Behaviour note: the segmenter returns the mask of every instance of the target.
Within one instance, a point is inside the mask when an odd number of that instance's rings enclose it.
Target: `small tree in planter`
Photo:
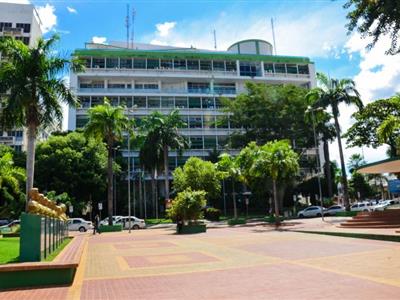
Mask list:
[[[172,203],[172,206],[167,211],[168,216],[173,220],[183,223],[180,231],[177,227],[178,233],[188,233],[205,232],[205,224],[200,224],[196,221],[204,216],[202,214],[202,209],[206,204],[206,200],[205,198],[206,192],[202,191],[193,191],[190,189],[186,189],[186,190],[178,193],[177,196]]]

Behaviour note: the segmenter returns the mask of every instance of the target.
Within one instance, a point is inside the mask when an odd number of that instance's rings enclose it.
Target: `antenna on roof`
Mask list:
[[[274,51],[275,55],[277,54],[276,45],[275,37],[274,22],[272,17],[271,19],[271,23],[272,31],[273,39]]]
[[[131,15],[132,19],[132,23],[131,40],[131,47],[133,50],[134,46],[134,31],[135,21],[136,11],[134,7],[132,7],[132,13]]]
[[[216,35],[216,31],[214,28],[213,32],[214,40],[214,49],[217,50],[217,42]]]
[[[127,36],[126,38],[127,48],[129,48],[129,42],[130,26],[129,9],[129,4],[127,4],[127,13],[125,21],[126,31]]]

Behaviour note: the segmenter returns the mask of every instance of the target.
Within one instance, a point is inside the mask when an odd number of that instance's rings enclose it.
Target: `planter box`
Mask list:
[[[118,232],[122,231],[122,225],[111,225],[113,226],[107,225],[101,225],[99,228],[99,230],[101,233],[106,232]]]
[[[246,224],[246,219],[243,219],[240,218],[236,219],[229,219],[228,221],[228,225],[232,225],[230,226],[235,225]]]
[[[183,225],[180,233],[179,233],[177,228],[177,233],[180,234],[188,234],[201,233],[206,232],[206,225],[204,224],[194,224],[192,225]]]

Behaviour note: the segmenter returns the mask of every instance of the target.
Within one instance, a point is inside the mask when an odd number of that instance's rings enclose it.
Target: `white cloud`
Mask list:
[[[41,28],[44,34],[54,29],[57,24],[57,17],[55,14],[55,8],[54,6],[50,4],[46,4],[45,6],[37,6],[36,9],[40,18],[41,24]]]
[[[176,22],[166,22],[162,23],[156,24],[156,28],[157,30],[156,34],[160,36],[161,37],[167,37],[170,33],[171,30],[176,26]]]
[[[270,18],[265,12],[240,12],[231,10],[222,12],[216,16],[208,16],[201,19],[189,20],[183,20],[178,22],[167,22],[156,25],[157,30],[143,38],[144,42],[149,42],[174,46],[196,47],[206,49],[213,49],[214,45],[213,38],[213,30],[216,29],[218,50],[225,50],[233,43],[243,39],[258,38],[272,42],[272,36]],[[276,42],[278,54],[286,55],[317,56],[337,56],[342,46],[347,39],[344,27],[344,13],[340,10],[334,10],[330,5],[327,8],[300,13],[296,12],[283,14],[275,19]]]
[[[92,43],[94,43],[105,44],[107,40],[107,38],[106,37],[94,36],[92,38]]]
[[[73,14],[77,14],[78,13],[76,9],[71,7],[67,6],[68,13],[69,12]]]

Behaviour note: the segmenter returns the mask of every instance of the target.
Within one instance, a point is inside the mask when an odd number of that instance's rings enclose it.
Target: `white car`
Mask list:
[[[360,212],[366,212],[373,211],[374,209],[374,205],[368,202],[362,202],[360,203],[356,203],[352,205],[350,209],[351,211]]]
[[[94,229],[93,228],[92,222],[84,220],[85,219],[79,218],[70,218],[68,221],[68,230],[71,231],[76,231],[85,232],[88,230]]]
[[[394,200],[386,200],[379,203],[380,204],[375,205],[374,210],[378,211],[382,211],[386,209],[388,207],[392,205],[394,205],[398,204],[398,201]]]
[[[115,224],[124,216],[114,216],[112,217],[113,219],[113,224]],[[105,226],[109,224],[108,219],[108,217],[106,218],[101,221],[100,220],[100,225],[104,225]]]
[[[332,216],[336,215],[336,213],[340,212],[344,212],[345,210],[346,209],[342,206],[338,205],[333,205],[331,206],[324,211],[324,215],[328,216]]]
[[[322,213],[322,210],[320,206],[309,206],[303,210],[299,211],[297,215],[299,218],[310,217],[321,217]]]
[[[141,229],[146,228],[145,220],[137,218],[138,217],[131,216],[131,229]],[[115,225],[116,224],[121,224],[123,225],[123,229],[129,229],[129,217],[123,217],[116,221]]]

